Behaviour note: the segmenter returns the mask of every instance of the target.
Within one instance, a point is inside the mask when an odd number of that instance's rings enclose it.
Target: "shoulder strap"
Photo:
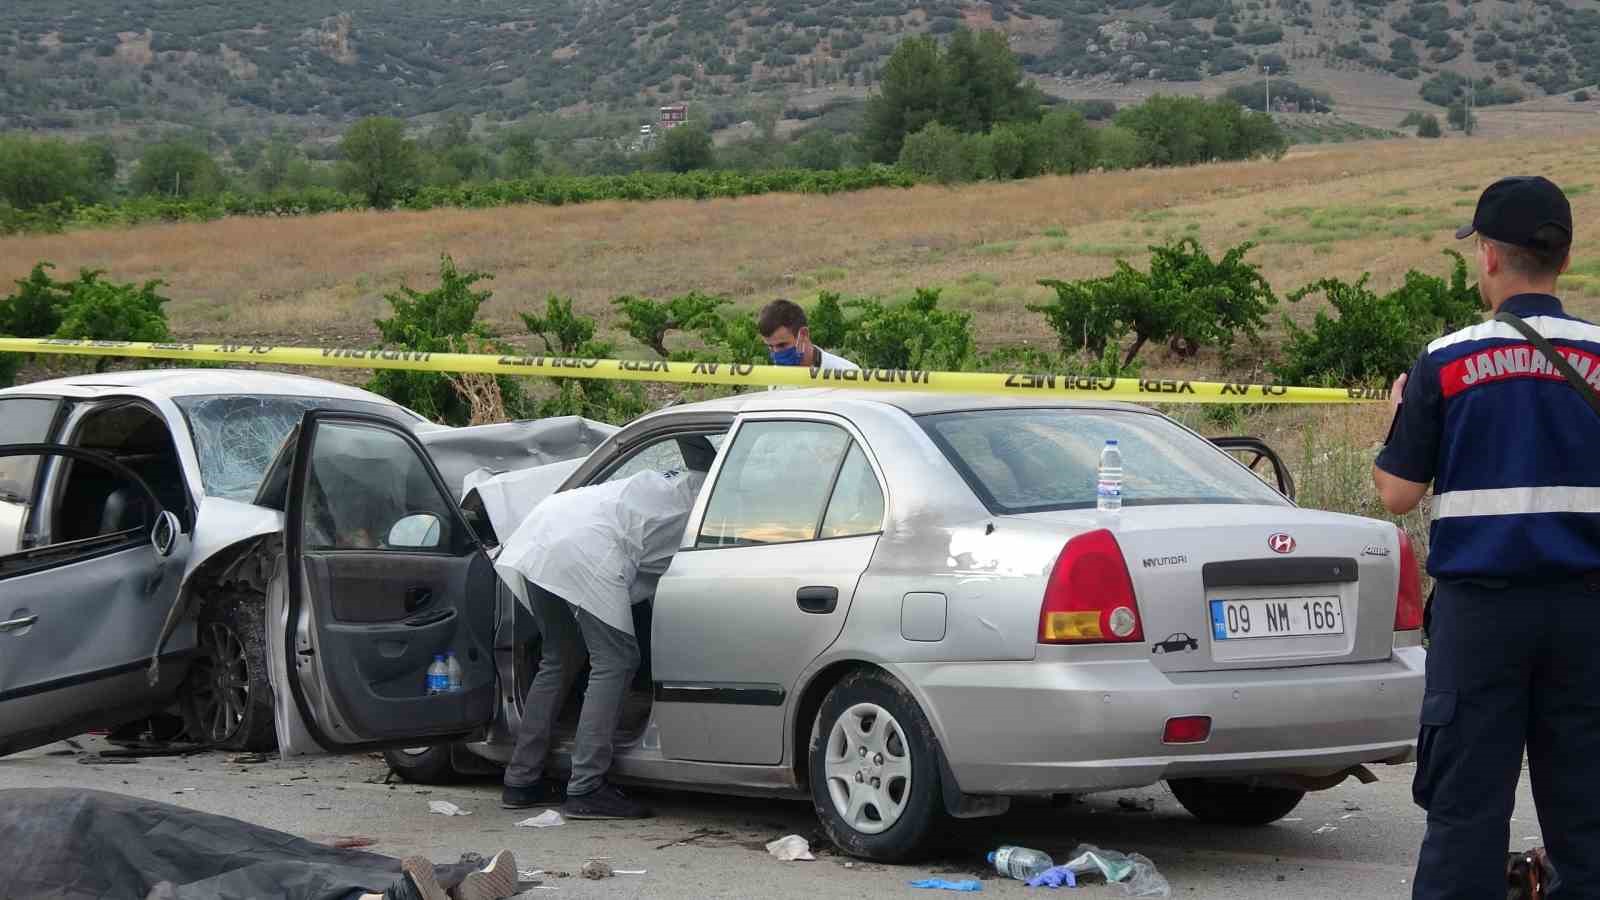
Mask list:
[[[1600,393],[1590,386],[1565,357],[1556,350],[1546,339],[1519,317],[1503,310],[1495,315],[1495,320],[1510,325],[1528,339],[1565,378],[1572,387],[1581,395],[1596,414],[1600,416]]]

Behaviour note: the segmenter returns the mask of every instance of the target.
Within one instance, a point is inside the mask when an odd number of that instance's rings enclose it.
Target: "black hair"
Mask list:
[[[757,322],[758,330],[763,337],[769,337],[780,328],[788,328],[792,334],[798,335],[799,330],[807,326],[807,318],[804,309],[794,302],[784,299],[778,299],[769,303],[760,311]]]

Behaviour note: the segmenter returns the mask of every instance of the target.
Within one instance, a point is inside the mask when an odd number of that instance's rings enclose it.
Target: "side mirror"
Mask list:
[[[436,548],[440,546],[442,534],[442,524],[437,516],[429,513],[407,515],[392,526],[385,544],[391,548],[420,549]]]
[[[176,546],[181,527],[177,517],[171,511],[163,510],[158,515],[151,532],[152,543],[159,556],[165,558],[171,555]]]
[[[1244,436],[1240,437],[1220,437],[1211,439],[1216,446],[1234,456],[1238,461],[1267,482],[1274,485],[1278,491],[1291,501],[1295,499],[1296,491],[1293,479],[1287,467],[1275,450],[1258,438]],[[1262,462],[1268,463],[1272,470],[1270,476],[1261,469]]]

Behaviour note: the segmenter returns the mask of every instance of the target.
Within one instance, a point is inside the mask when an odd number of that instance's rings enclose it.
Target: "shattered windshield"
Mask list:
[[[399,408],[374,402],[305,397],[225,395],[182,397],[174,400],[185,416],[197,454],[204,494],[248,503],[253,501],[266,471],[305,412],[316,408],[377,414],[409,426],[416,421]]]

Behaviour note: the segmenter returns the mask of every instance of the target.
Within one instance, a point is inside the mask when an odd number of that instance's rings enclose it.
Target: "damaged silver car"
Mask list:
[[[263,614],[269,578],[282,546],[282,513],[253,504],[263,478],[307,410],[359,413],[431,442],[432,464],[459,482],[476,469],[503,473],[589,452],[616,429],[575,419],[449,429],[372,393],[319,379],[257,371],[171,369],[86,375],[0,390],[0,756],[96,728],[109,728],[163,711],[179,712],[191,739],[225,748],[261,750],[275,746],[275,732],[264,650]]]
[[[612,775],[620,782],[752,795],[808,796],[831,839],[852,855],[893,861],[918,851],[945,819],[999,814],[1015,796],[1073,794],[1166,782],[1186,809],[1207,822],[1257,826],[1287,815],[1305,794],[1413,757],[1424,670],[1419,573],[1406,534],[1387,522],[1297,508],[1284,472],[1275,489],[1227,454],[1231,450],[1280,463],[1259,441],[1210,442],[1158,413],[1131,405],[840,391],[771,391],[672,407],[631,423],[584,457],[492,477],[478,471],[457,484],[435,464],[425,436],[387,417],[329,408],[309,411],[255,500],[283,513],[283,550],[268,581],[267,644],[281,749],[287,754],[384,749],[402,775],[424,781],[508,759],[538,655],[538,630],[494,570],[495,547],[548,492],[708,460],[708,476],[671,563],[636,587],[635,626],[644,660],[626,709]],[[1124,460],[1123,509],[1096,510],[1096,466],[1105,440],[1119,440]],[[464,675],[459,692],[429,694],[425,674],[435,655],[453,653]],[[569,737],[580,699],[575,692],[563,719]]]

